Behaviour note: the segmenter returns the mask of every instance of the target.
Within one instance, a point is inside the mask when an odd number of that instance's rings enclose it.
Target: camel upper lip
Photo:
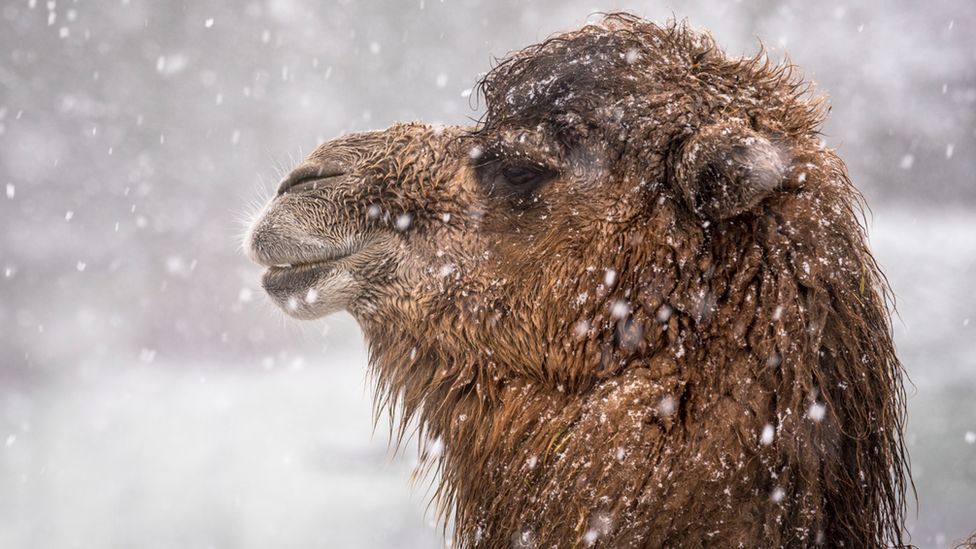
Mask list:
[[[263,261],[264,265],[270,269],[282,270],[309,267],[320,266],[335,262],[345,258],[355,253],[360,250],[363,246],[357,246],[334,251],[329,253],[317,252],[308,256],[300,257],[290,257],[270,258]]]
[[[270,270],[281,270],[296,269],[306,267],[312,267],[324,265],[337,261],[345,256],[335,258],[312,261],[307,261],[291,263],[283,263],[271,265],[267,267]]]

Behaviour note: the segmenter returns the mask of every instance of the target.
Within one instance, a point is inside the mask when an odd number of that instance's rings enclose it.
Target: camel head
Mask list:
[[[250,257],[267,268],[262,285],[286,313],[305,320],[348,309],[369,335],[396,326],[466,331],[457,344],[510,345],[514,352],[501,351],[491,361],[506,372],[551,365],[550,377],[585,377],[595,369],[611,371],[644,345],[645,333],[668,314],[664,294],[637,296],[632,283],[656,265],[663,269],[655,244],[688,248],[711,232],[737,228],[727,222],[759,210],[763,200],[788,188],[789,140],[809,138],[810,105],[791,96],[757,102],[776,82],[756,82],[755,89],[740,91],[738,77],[724,74],[733,63],[715,49],[710,39],[618,16],[511,55],[480,83],[488,106],[485,118],[475,126],[434,127],[416,123],[395,125],[385,130],[344,136],[323,144],[283,180],[276,195],[247,235]],[[573,350],[591,340],[600,357]],[[692,79],[691,67],[698,66],[703,79]]]

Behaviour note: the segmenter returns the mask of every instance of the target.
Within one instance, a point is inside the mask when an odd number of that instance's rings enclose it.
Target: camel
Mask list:
[[[249,257],[266,268],[261,284],[273,301],[296,319],[312,319],[345,310],[358,321],[368,345],[378,410],[388,410],[399,442],[409,424],[417,426],[422,464],[436,476],[435,502],[458,547],[874,547],[905,544],[906,491],[911,482],[903,436],[905,407],[902,369],[891,341],[889,288],[869,249],[863,223],[863,201],[840,158],[820,138],[827,109],[791,65],[725,55],[710,36],[676,21],[661,25],[618,12],[592,24],[550,38],[503,58],[479,83],[486,113],[468,127],[399,123],[385,130],[342,136],[321,145],[287,176],[245,238]]]

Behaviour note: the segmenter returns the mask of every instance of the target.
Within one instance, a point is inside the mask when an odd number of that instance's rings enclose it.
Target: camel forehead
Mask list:
[[[697,58],[707,55],[718,55],[710,38],[677,25],[662,27],[648,22],[631,20],[623,17],[608,17],[599,25],[589,25],[577,31],[558,35],[513,54],[488,73],[480,85],[487,101],[486,125],[492,127],[504,122],[525,126],[540,123],[571,124],[578,121],[572,118],[560,120],[559,115],[569,113],[577,117],[604,117],[611,111],[603,108],[625,98],[664,90],[673,80],[660,73],[688,66]]]

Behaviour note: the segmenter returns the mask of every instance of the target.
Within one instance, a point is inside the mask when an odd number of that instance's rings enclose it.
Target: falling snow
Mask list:
[[[814,403],[810,405],[807,411],[807,415],[812,421],[819,422],[823,420],[826,414],[826,406],[821,403]]]
[[[657,411],[660,416],[665,417],[673,415],[677,409],[677,401],[672,395],[667,395],[660,400],[657,405]]]
[[[249,288],[240,288],[240,290],[238,293],[238,301],[245,303],[250,302],[253,298],[253,291]]]
[[[629,315],[630,311],[630,306],[628,302],[623,300],[619,300],[612,303],[611,308],[611,316],[616,319],[624,319]]]
[[[662,305],[658,310],[656,314],[657,320],[662,323],[666,323],[670,319],[672,312],[671,306],[666,305]]]
[[[402,232],[407,230],[410,228],[413,218],[412,214],[404,213],[397,216],[395,224],[396,229]]]
[[[426,453],[429,458],[434,459],[440,458],[443,454],[444,450],[444,441],[439,437],[429,442],[426,448]]]

